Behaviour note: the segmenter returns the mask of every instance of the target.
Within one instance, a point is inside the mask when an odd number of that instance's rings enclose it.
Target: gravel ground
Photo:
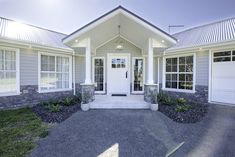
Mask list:
[[[50,112],[41,105],[37,105],[32,108],[32,111],[38,116],[42,119],[42,121],[50,123],[60,123],[69,117],[74,113],[78,111],[80,109],[80,105],[78,103],[77,105],[67,106],[62,106],[62,110],[59,112]]]
[[[180,143],[183,142],[185,143],[175,152],[170,157],[231,157],[235,156],[235,151],[234,147],[235,143],[235,107],[221,106],[213,105],[209,107],[208,113],[200,122],[187,124],[177,123],[172,120],[160,112],[155,112],[148,110],[93,110],[86,112],[78,111],[69,118],[52,129],[48,137],[40,141],[37,146],[29,156],[34,157],[97,157],[118,157],[116,156],[125,157],[159,157],[163,157]]]
[[[169,106],[170,105],[165,105],[159,104],[159,111],[163,113],[174,121],[181,123],[195,123],[201,121],[206,114],[207,114],[208,110],[208,105],[206,104],[199,104],[191,103],[190,105],[192,108],[187,111],[179,112],[176,111],[176,109],[177,105],[173,105]]]

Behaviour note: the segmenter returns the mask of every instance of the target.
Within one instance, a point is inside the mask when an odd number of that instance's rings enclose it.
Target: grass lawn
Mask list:
[[[39,139],[47,136],[48,134],[49,125],[48,124],[43,122],[32,112],[30,108],[24,108],[15,110],[0,111],[0,156],[3,157],[22,157],[29,153],[31,149],[35,147],[36,143]]]

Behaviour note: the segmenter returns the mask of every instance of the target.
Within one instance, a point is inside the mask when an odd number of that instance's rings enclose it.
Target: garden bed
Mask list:
[[[177,106],[172,106],[166,105],[159,103],[159,111],[163,113],[174,121],[181,123],[195,123],[201,121],[206,114],[207,114],[208,110],[208,105],[202,104],[197,104],[193,103],[190,105],[192,108],[186,111],[177,112],[176,110]]]
[[[79,98],[75,97],[73,98],[66,98],[65,100],[61,101],[54,101],[44,102],[33,107],[32,106],[32,111],[38,116],[42,119],[42,121],[50,123],[59,123],[63,121],[69,117],[74,113],[79,110],[80,110],[80,102]]]
[[[201,121],[203,118],[208,112],[208,106],[207,104],[191,102],[183,98],[175,99],[168,96],[166,94],[160,93],[158,96],[159,111],[161,112],[170,118],[174,121],[181,123],[195,123]]]

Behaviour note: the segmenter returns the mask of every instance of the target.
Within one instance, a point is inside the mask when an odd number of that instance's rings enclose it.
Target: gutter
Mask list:
[[[166,55],[170,53],[173,54],[170,52],[176,53],[180,51],[182,52],[183,51],[191,51],[198,50],[196,51],[201,50],[208,50],[215,47],[226,46],[228,46],[232,44],[235,44],[235,40],[227,40],[229,41],[225,41],[217,43],[213,43],[205,45],[206,44],[202,45],[198,45],[193,47],[188,47],[190,46],[186,47],[173,49],[168,50],[170,49],[164,51],[164,55]]]
[[[74,51],[73,50],[68,48],[69,49],[62,48],[58,48],[46,45],[40,44],[30,43],[22,41],[16,40],[6,38],[2,38],[1,36],[0,41],[0,42],[4,42],[10,44],[16,44],[25,46],[29,48],[38,48],[51,50],[56,51],[66,52],[70,53]]]

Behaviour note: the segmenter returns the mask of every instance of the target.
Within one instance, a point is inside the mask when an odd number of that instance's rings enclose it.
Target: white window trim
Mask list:
[[[102,59],[103,61],[103,76],[104,74],[103,79],[104,77],[103,84],[103,91],[95,91],[95,93],[100,94],[104,94],[105,93],[106,85],[105,86],[106,78],[105,80],[106,76],[106,69],[105,71],[106,67],[105,57],[93,57],[92,62],[92,80],[95,84],[95,59]]]
[[[132,81],[131,79],[132,83],[131,81],[132,85],[132,93],[135,94],[143,94],[144,93],[144,89],[145,77],[145,58],[143,57],[132,57]],[[143,90],[141,91],[134,91],[134,64],[136,59],[143,59]]]
[[[5,96],[9,96],[20,95],[20,55],[19,57],[20,50],[16,48],[4,47],[0,46],[0,49],[12,51],[15,51],[16,53],[16,92],[10,92],[2,93],[1,92],[0,97]]]
[[[194,93],[196,92],[195,88],[196,78],[196,53],[192,53],[188,54],[185,54],[175,55],[164,57],[163,58],[163,75],[162,86],[162,90],[168,91],[181,92],[190,93]],[[166,68],[166,64],[165,66],[166,60],[168,58],[174,58],[183,57],[186,56],[184,57],[189,56],[193,56],[193,88],[192,90],[178,89],[166,88],[165,85],[165,80],[166,70],[165,72]],[[178,62],[178,58],[177,61]],[[178,65],[178,63],[176,64]],[[178,66],[176,67],[178,68]],[[179,79],[178,77],[177,79]]]
[[[72,89],[72,56],[69,55],[55,54],[50,53],[46,52],[40,52],[39,50],[38,55],[38,92],[41,93],[59,92],[67,91],[71,91]],[[42,92],[41,87],[40,79],[41,77],[41,55],[54,56],[64,57],[68,57],[69,59],[69,88],[65,89],[59,89],[47,90],[43,90]]]

